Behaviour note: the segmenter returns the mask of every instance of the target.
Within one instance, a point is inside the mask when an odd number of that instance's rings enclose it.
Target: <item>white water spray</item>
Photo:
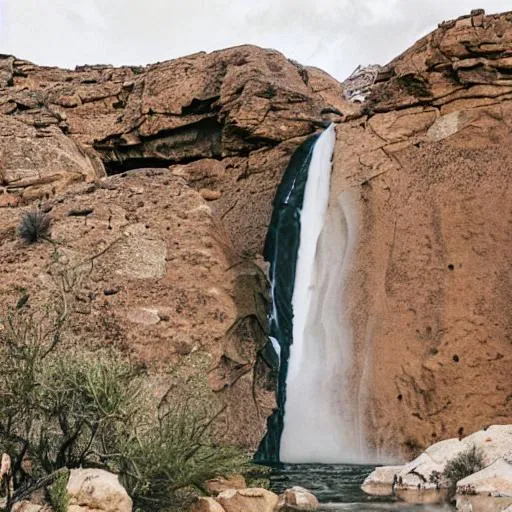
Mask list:
[[[308,173],[301,216],[300,238],[292,303],[293,309],[293,339],[288,364],[284,425],[281,438],[280,453],[281,461],[292,463],[325,463],[362,462],[362,457],[353,405],[347,392],[349,388],[348,375],[352,358],[352,343],[343,321],[343,283],[349,250],[352,244],[348,212],[344,211],[341,199],[329,198],[332,159],[335,143],[335,130],[332,124],[319,138],[314,148]]]

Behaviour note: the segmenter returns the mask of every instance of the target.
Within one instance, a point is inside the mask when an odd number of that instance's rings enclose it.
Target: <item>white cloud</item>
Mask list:
[[[11,53],[38,63],[71,67],[85,63],[142,64],[174,58],[203,50],[209,51],[239,44],[248,43],[274,48],[305,64],[320,67],[342,80],[359,64],[376,63],[383,64],[404,50],[439,22],[468,12],[475,7],[474,0],[179,0],[41,0],[0,0],[0,53]],[[480,0],[479,4],[489,12],[510,10],[510,0]]]

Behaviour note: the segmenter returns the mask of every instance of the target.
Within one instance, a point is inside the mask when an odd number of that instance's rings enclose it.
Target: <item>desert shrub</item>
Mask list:
[[[482,450],[473,445],[465,451],[459,454],[447,463],[442,475],[448,479],[453,487],[455,487],[458,481],[470,475],[483,469],[484,465],[483,455]]]
[[[429,483],[438,484],[440,484],[443,476],[441,472],[434,470],[430,473],[429,478]]]
[[[170,510],[182,507],[199,494],[203,494],[205,481],[219,475],[227,475],[234,472],[244,473],[250,468],[249,459],[239,449],[214,445],[210,437],[210,427],[215,418],[210,412],[191,407],[187,400],[179,401],[160,413],[157,422],[133,442],[129,442],[123,450],[120,459],[120,469],[121,479],[134,501],[135,508],[142,510]]]
[[[55,512],[67,512],[69,503],[69,496],[67,492],[67,485],[69,478],[69,472],[64,472],[57,477],[52,485],[48,489],[48,494],[50,503],[52,507]]]
[[[34,210],[28,212],[23,215],[17,230],[19,235],[25,243],[30,244],[36,243],[49,237],[51,224],[51,217],[40,210]]]
[[[39,314],[27,301],[21,307],[9,310],[0,327],[0,449],[12,455],[13,463],[14,495],[6,510],[38,482],[49,482],[48,494],[56,511],[65,509],[64,477],[58,472],[63,468],[97,467],[116,472],[132,497],[137,509],[143,511],[182,509],[192,496],[203,493],[204,482],[210,478],[235,472],[245,472],[251,468],[247,457],[238,449],[214,445],[211,439],[211,428],[219,412],[180,393],[167,394],[166,399],[158,405],[151,393],[145,390],[140,372],[115,350],[99,350],[92,352],[62,345],[66,304],[62,302],[48,306]]]
[[[44,473],[50,473],[62,467],[73,468],[95,465],[108,466],[118,450],[118,438],[128,436],[139,407],[140,385],[134,369],[114,351],[100,351],[93,353],[81,352],[58,354],[46,362],[39,381],[36,393],[38,402],[36,407],[44,414],[45,421],[38,425],[32,445],[32,452]]]

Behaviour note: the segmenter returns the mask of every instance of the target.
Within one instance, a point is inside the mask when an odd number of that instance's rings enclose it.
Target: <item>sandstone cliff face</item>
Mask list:
[[[90,343],[118,343],[148,365],[158,392],[169,382],[168,370],[184,366],[186,377],[208,374],[209,389],[219,406],[227,405],[219,438],[255,448],[263,433],[266,419],[274,403],[271,372],[258,353],[265,339],[265,280],[258,265],[276,187],[295,147],[330,120],[337,122],[337,142],[333,175],[333,197],[342,196],[357,222],[357,243],[346,294],[352,297],[347,314],[357,349],[353,366],[354,412],[376,450],[398,455],[440,439],[480,429],[486,424],[512,422],[511,276],[509,259],[512,217],[508,173],[511,161],[512,15],[488,16],[477,13],[443,25],[381,71],[367,101],[358,107],[343,100],[343,87],[322,71],[293,64],[277,52],[246,46],[208,54],[202,53],[144,68],[88,66],[72,71],[39,67],[12,57],[0,57],[0,207],[0,295],[5,303],[15,301],[22,287],[36,300],[50,292],[52,264],[70,264],[82,271],[76,303],[76,337]],[[58,245],[24,246],[14,233],[21,214],[38,203],[55,219],[52,234]]]
[[[4,305],[17,303],[21,289],[28,292],[32,303],[42,302],[55,290],[52,275],[66,267],[76,282],[73,326],[77,344],[118,345],[147,366],[158,396],[177,378],[187,379],[192,392],[203,393],[220,408],[226,407],[216,435],[221,440],[256,448],[274,403],[273,380],[269,367],[258,354],[266,340],[266,279],[253,259],[260,251],[268,223],[274,191],[290,156],[301,140],[334,116],[341,102],[341,85],[320,70],[306,70],[276,52],[247,46],[207,54],[203,53],[143,68],[82,67],[72,71],[39,67],[12,57],[0,57],[0,206],[0,293]],[[24,246],[15,233],[21,214],[39,204],[53,218],[52,245]],[[207,376],[207,390],[202,387]]]
[[[512,56],[512,14],[489,16],[476,14],[445,24],[380,71],[363,118],[338,126],[334,171],[335,195],[343,191],[345,200],[358,222],[358,242],[349,287],[349,319],[356,348],[353,381],[357,397],[355,411],[378,453],[395,455],[427,446],[440,439],[471,433],[493,422],[508,423],[512,422],[512,307],[510,254],[512,249],[512,191],[508,183],[512,159],[512,78],[510,64]]]
[[[290,155],[302,137],[322,127],[327,119],[341,119],[339,108],[343,105],[341,85],[318,69],[307,69],[290,61],[277,52],[250,46],[242,46],[208,54],[202,53],[146,67],[83,66],[73,71],[40,67],[13,57],[0,57],[0,180],[4,193],[0,200],[4,205],[50,197],[62,190],[72,181],[92,181],[135,168],[181,166],[175,170],[197,189],[207,188],[216,192],[209,198],[223,197],[212,205],[216,215],[221,217],[237,250],[259,252],[266,227],[273,192]],[[181,165],[197,161],[202,162],[185,171]]]

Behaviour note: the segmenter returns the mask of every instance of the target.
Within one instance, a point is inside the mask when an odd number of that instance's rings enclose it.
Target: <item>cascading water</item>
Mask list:
[[[293,156],[276,195],[273,215],[266,243],[265,256],[271,264],[270,274],[273,308],[270,320],[270,346],[274,346],[280,359],[279,370],[278,409],[269,420],[267,434],[260,447],[256,459],[267,462],[311,463],[362,462],[363,458],[356,425],[354,407],[347,393],[351,358],[351,340],[343,321],[343,288],[347,259],[352,243],[350,216],[345,210],[341,199],[330,197],[330,182],[336,130],[332,124],[323,133],[308,140]]]

